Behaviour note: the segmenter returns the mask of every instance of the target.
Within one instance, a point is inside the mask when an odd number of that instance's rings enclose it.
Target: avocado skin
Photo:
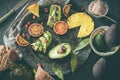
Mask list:
[[[100,58],[94,65],[92,70],[93,74],[93,75],[96,79],[100,79],[102,76],[105,70],[106,66],[106,60],[104,58]]]
[[[58,64],[64,64],[70,62],[71,58],[71,54],[68,54],[67,56],[63,58],[59,58],[53,59],[49,58],[50,60]]]
[[[104,33],[101,32],[97,34],[94,39],[93,43],[95,48],[99,51],[105,52],[107,47],[105,41],[104,37]]]
[[[116,46],[120,44],[120,35],[119,34],[120,34],[120,28],[119,28],[120,26],[117,26],[117,24],[113,24],[108,28],[108,30],[106,31],[106,33],[105,33],[105,41],[108,46],[108,47],[113,47]],[[119,29],[118,29],[119,28]]]

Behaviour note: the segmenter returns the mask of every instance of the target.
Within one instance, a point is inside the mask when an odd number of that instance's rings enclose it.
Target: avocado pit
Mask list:
[[[66,47],[65,46],[61,46],[57,51],[58,54],[62,54],[66,52]]]
[[[61,43],[59,44],[54,47],[49,51],[48,55],[50,59],[62,59],[66,57],[70,54],[71,50],[71,45],[67,43]]]

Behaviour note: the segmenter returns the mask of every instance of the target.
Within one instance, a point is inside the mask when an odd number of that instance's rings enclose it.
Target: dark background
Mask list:
[[[74,74],[68,74],[64,76],[65,78],[65,80],[94,80],[94,78],[92,74],[92,70],[93,66],[95,63],[95,62],[101,57],[97,55],[92,51],[91,50],[91,54],[85,64],[78,68]],[[120,51],[117,51],[119,52],[111,56],[107,57],[105,57],[107,63],[106,67],[105,72],[101,80],[120,80]],[[106,0],[108,3],[109,7],[109,11],[107,15],[107,16],[111,16],[110,17],[115,19],[119,24],[120,20],[120,3],[119,5],[120,1],[118,0]],[[6,13],[12,9],[12,8],[16,3],[20,1],[21,0],[1,0],[0,3],[0,18]],[[13,20],[14,20],[15,17],[19,12],[21,8],[6,20],[2,23],[0,25],[0,45],[1,45],[5,44],[3,42],[3,36],[5,31]],[[95,21],[95,27],[98,27],[102,25],[108,25],[108,26],[114,23],[109,20],[105,18],[101,18],[99,19],[93,18]],[[70,1],[74,4],[73,7],[74,8],[79,11],[83,7],[84,7],[83,5],[85,1],[88,1],[86,0],[72,0]],[[3,79],[8,80],[4,78],[6,77],[2,77],[4,72],[3,71],[0,77],[0,80],[5,80]],[[55,77],[57,79],[55,80],[59,80],[59,79]]]

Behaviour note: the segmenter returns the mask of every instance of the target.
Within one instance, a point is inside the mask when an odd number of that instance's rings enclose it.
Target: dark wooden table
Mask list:
[[[85,64],[78,68],[74,74],[68,74],[64,75],[65,79],[66,80],[94,80],[94,78],[92,74],[92,68],[95,63],[95,62],[101,57],[97,55],[92,51],[91,50],[91,54]],[[120,80],[120,75],[119,77],[120,73],[120,51],[117,51],[119,52],[114,55],[107,57],[106,58],[107,64],[105,72],[101,80]],[[120,22],[120,3],[119,5],[120,1],[118,0],[105,0],[108,2],[109,8],[108,16],[109,16],[113,18],[118,22]],[[0,18],[6,13],[12,9],[12,8],[15,4],[19,2],[19,0],[1,0],[0,3]],[[3,40],[3,36],[5,31],[8,27],[10,24],[14,19],[18,13],[19,13],[20,9],[16,12],[6,20],[2,23],[0,25],[0,45],[4,45]],[[95,22],[95,27],[98,27],[102,25],[111,25],[112,23],[112,22],[105,18],[102,18],[98,20],[100,22]],[[75,4],[75,8],[78,9],[82,7],[83,7],[83,2],[87,0],[73,0],[72,2]],[[1,77],[4,75],[0,73],[1,74],[0,76],[0,80],[9,80],[4,77]],[[56,77],[55,76],[56,80],[60,80]]]

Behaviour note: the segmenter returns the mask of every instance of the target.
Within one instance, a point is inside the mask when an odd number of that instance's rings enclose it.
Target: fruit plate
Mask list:
[[[62,35],[57,35],[54,31],[53,29],[48,26],[47,25],[48,14],[50,13],[47,13],[43,10],[47,7],[44,7],[39,10],[41,10],[40,13],[41,16],[39,18],[33,19],[33,17],[34,15],[29,12],[26,12],[22,18],[18,23],[18,25],[17,23],[15,27],[15,25],[11,27],[5,32],[4,37],[4,41],[5,45],[13,48],[17,51],[23,55],[23,57],[28,64],[34,69],[36,70],[37,68],[37,64],[40,63],[41,63],[44,69],[51,75],[55,75],[54,71],[52,70],[53,64],[59,65],[61,68],[63,72],[63,74],[66,74],[72,72],[71,70],[71,66],[70,61],[71,58],[69,57],[65,59],[56,61],[55,60],[51,60],[48,56],[49,55],[47,55],[50,50],[55,46],[60,43],[67,43],[71,45],[72,46],[72,50],[74,50],[75,49],[77,45],[82,39],[78,39],[77,36],[78,31],[79,29],[77,28],[69,30],[68,30],[66,34]],[[16,37],[18,34],[23,35],[21,34],[25,34],[25,39],[31,44],[36,41],[39,37],[34,37],[30,36],[26,27],[25,26],[28,22],[33,23],[38,23],[43,24],[44,31],[48,31],[51,32],[51,33],[53,37],[52,43],[51,44],[47,49],[45,54],[41,52],[37,51],[34,51],[31,46],[31,45],[25,47],[21,46],[19,46],[16,42]],[[88,46],[87,46],[83,49],[79,50],[78,57],[79,57],[78,60],[78,67],[80,67],[88,58],[90,54],[91,50],[91,48],[89,44]],[[68,18],[64,17],[63,16],[61,20],[66,21],[66,20]],[[47,8],[49,8],[48,6]]]

